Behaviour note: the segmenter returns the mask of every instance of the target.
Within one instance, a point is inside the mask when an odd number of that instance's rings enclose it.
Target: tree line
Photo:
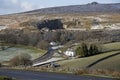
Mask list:
[[[38,30],[32,30],[34,31],[27,29],[18,30],[12,29],[8,29],[6,30],[2,30],[0,33],[0,41],[2,42],[16,44],[20,44],[29,46],[33,46],[43,49],[47,49],[49,47],[49,43],[52,41],[58,42],[62,44],[67,44],[65,43],[71,42],[73,43],[85,41],[88,42],[97,42],[104,43],[115,42],[120,41],[120,30],[114,30],[108,31],[110,30],[106,31],[105,30],[95,31],[71,31],[61,30],[51,31],[45,32]]]

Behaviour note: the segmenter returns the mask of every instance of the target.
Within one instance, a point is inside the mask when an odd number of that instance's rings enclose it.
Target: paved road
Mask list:
[[[4,76],[13,77],[17,79],[18,80],[113,80],[115,79],[104,78],[96,77],[92,77],[88,76],[90,77],[84,76],[78,76],[70,74],[61,74],[55,73],[43,72],[39,72],[27,71],[13,70],[0,69],[0,76]]]
[[[51,49],[49,50],[42,56],[34,60],[33,59],[33,64],[35,64],[46,61],[47,60],[51,59],[54,53],[54,50]]]
[[[42,56],[34,60],[33,59],[33,64],[37,64],[48,60],[52,58],[54,54],[54,51],[64,46],[60,45],[58,46],[50,47],[46,53]]]

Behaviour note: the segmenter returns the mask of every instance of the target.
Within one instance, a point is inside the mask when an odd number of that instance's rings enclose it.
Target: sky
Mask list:
[[[15,13],[27,11],[37,9],[50,7],[61,6],[74,5],[78,5],[90,3],[96,1],[94,2],[103,3],[120,3],[120,0],[0,0],[0,15],[7,14]]]

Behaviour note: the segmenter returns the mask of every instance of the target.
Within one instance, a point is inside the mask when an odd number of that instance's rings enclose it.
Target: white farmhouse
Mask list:
[[[71,49],[69,49],[63,53],[65,54],[65,55],[70,57],[74,57],[75,56],[75,52]]]

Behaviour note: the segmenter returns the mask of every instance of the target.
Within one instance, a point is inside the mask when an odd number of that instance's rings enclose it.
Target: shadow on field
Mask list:
[[[93,66],[102,61],[111,57],[116,56],[120,54],[120,52],[113,54],[102,58],[98,60],[87,66],[87,68],[89,68]]]

